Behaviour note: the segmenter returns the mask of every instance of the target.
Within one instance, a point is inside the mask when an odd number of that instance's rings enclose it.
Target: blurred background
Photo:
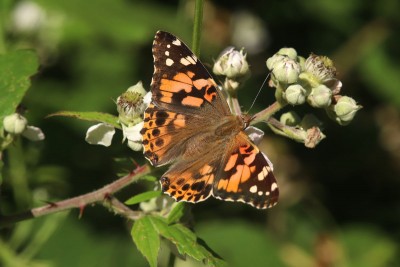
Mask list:
[[[265,125],[260,125],[266,135],[260,147],[272,160],[281,191],[280,203],[271,210],[261,211],[244,205],[211,200],[192,206],[195,232],[208,246],[234,266],[400,266],[400,34],[400,2],[396,0],[254,1],[206,1],[204,12],[201,59],[208,67],[228,44],[247,50],[252,76],[238,95],[243,110],[248,110],[268,72],[264,61],[282,47],[293,47],[305,58],[311,53],[329,56],[334,61],[343,85],[342,94],[355,98],[363,107],[350,125],[343,127],[330,120],[323,111],[303,107],[294,109],[301,115],[311,112],[324,122],[324,132],[328,137],[314,149],[273,134]],[[162,29],[177,35],[190,46],[194,1],[142,1],[128,0],[66,1],[54,0],[20,1],[3,0],[3,23],[8,49],[29,48],[37,50],[41,65],[23,102],[30,125],[41,127],[47,138],[40,143],[24,142],[23,171],[18,174],[28,181],[19,198],[14,194],[12,178],[4,181],[0,206],[4,215],[92,191],[114,180],[123,167],[116,158],[131,158],[142,164],[146,162],[140,152],[133,152],[116,137],[109,148],[88,145],[83,138],[91,123],[65,118],[45,118],[49,114],[62,110],[79,111],[99,111],[117,114],[114,100],[130,86],[141,80],[148,90],[153,70],[151,47],[155,31]],[[81,219],[77,210],[22,223],[15,228],[1,231],[0,258],[11,266],[147,266],[146,261],[136,250],[130,236],[127,222],[98,206],[86,208]],[[250,113],[261,110],[274,102],[274,90],[265,86]],[[139,185],[133,185],[118,196],[123,200],[144,189]],[[178,262],[177,266],[197,266],[187,262]]]

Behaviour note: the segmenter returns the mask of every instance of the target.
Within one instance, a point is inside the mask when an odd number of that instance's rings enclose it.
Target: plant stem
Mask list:
[[[193,27],[192,44],[192,50],[194,54],[198,57],[200,56],[200,47],[201,33],[202,27],[203,13],[203,9],[204,1],[202,0],[196,0],[195,2],[194,23]]]
[[[29,188],[28,179],[28,172],[25,160],[24,153],[21,142],[21,138],[17,136],[14,140],[13,145],[8,147],[8,159],[10,182],[17,208],[21,209],[25,209],[29,207],[32,200],[32,196],[31,191]]]
[[[274,103],[265,109],[259,112],[254,115],[252,121],[251,120],[251,125],[253,125],[257,123],[262,121],[266,121],[274,114],[280,110],[288,104],[281,104],[280,102],[276,101]]]
[[[49,204],[44,206],[32,209],[19,214],[0,217],[0,228],[25,220],[43,216],[46,215],[73,208],[80,208],[81,212],[89,204],[106,201],[104,205],[108,204],[108,207],[111,207],[114,212],[121,214],[125,214],[130,218],[137,218],[137,213],[133,214],[134,211],[127,211],[128,207],[127,207],[112,197],[113,194],[125,187],[136,181],[141,177],[151,172],[150,169],[147,165],[137,167],[134,171],[127,175],[95,191],[83,195]]]

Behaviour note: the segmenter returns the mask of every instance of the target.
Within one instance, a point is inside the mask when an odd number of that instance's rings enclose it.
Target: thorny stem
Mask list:
[[[89,204],[97,203],[100,202],[109,207],[115,212],[129,218],[134,219],[139,217],[139,213],[132,211],[112,196],[116,192],[136,181],[143,176],[150,173],[150,168],[146,165],[137,167],[134,171],[127,175],[95,191],[83,195],[49,204],[41,207],[31,209],[22,213],[9,216],[4,216],[0,217],[0,228],[25,220],[34,218],[74,208],[80,208],[81,210]]]

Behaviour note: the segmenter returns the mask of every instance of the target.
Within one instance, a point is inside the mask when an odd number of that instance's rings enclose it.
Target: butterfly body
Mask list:
[[[232,114],[222,93],[210,75],[202,64],[184,43],[170,33],[158,31],[153,44],[153,52],[155,69],[151,86],[152,100],[144,115],[144,126],[141,132],[143,139],[144,153],[147,159],[155,166],[161,166],[167,164],[172,164],[170,168],[160,179],[163,191],[178,201],[198,202],[206,199],[210,196],[229,201],[240,201],[259,208],[267,208],[276,204],[279,194],[276,182],[269,162],[253,143],[244,131],[249,123],[249,118]]]

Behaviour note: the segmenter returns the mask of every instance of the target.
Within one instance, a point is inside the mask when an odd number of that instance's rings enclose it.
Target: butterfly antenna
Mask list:
[[[270,73],[269,73],[264,80],[260,88],[249,109],[248,112],[250,112],[250,111],[254,105],[256,101],[256,100],[265,84],[268,79],[270,75]]]

